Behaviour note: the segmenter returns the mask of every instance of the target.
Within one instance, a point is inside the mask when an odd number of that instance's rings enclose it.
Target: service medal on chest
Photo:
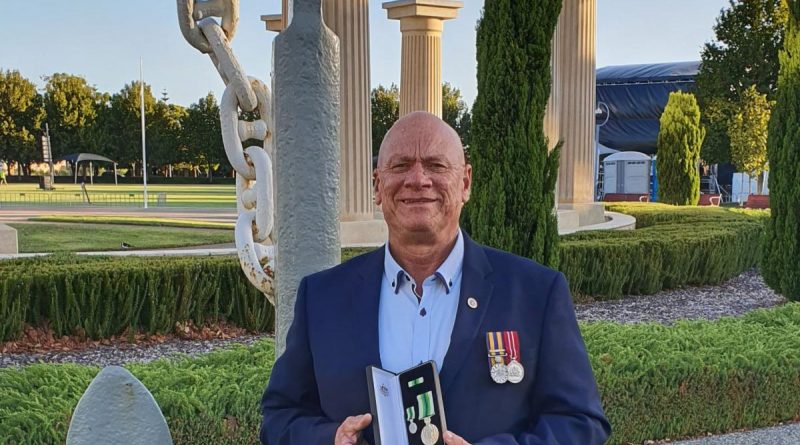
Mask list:
[[[507,377],[509,382],[514,384],[518,383],[522,381],[524,377],[524,368],[519,362],[515,360],[511,360],[507,367]]]
[[[509,374],[508,369],[506,365],[502,363],[496,363],[491,367],[490,374],[492,379],[495,383],[502,384],[509,380]]]

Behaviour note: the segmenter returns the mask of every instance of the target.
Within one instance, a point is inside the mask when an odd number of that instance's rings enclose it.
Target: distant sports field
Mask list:
[[[235,185],[148,185],[148,205],[155,207],[229,209],[236,209]],[[63,207],[87,205],[86,196],[82,193],[80,185],[68,184],[56,184],[54,191],[45,192],[39,189],[37,184],[0,184],[0,206],[26,206]],[[104,206],[139,207],[143,205],[143,186],[139,184],[135,185],[87,184],[86,188],[91,205]]]

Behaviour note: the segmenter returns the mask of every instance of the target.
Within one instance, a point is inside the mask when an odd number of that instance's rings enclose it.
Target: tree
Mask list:
[[[693,94],[677,91],[670,94],[666,107],[660,119],[660,127],[657,143],[657,175],[659,186],[659,201],[670,204],[681,205],[694,205],[698,203],[700,194],[699,185],[700,181],[698,168],[701,148],[705,132],[700,123],[700,111],[696,100]]]
[[[729,8],[722,10],[714,28],[716,40],[705,45],[701,55],[701,65],[696,81],[698,98],[702,111],[703,125],[709,131],[701,151],[703,159],[711,163],[730,162],[728,130],[730,120],[741,95],[750,86],[755,85],[758,91],[772,100],[775,93],[778,70],[778,51],[782,43],[787,14],[785,0],[730,0]]]
[[[399,90],[396,84],[392,84],[388,88],[380,85],[372,90],[370,95],[371,103],[372,125],[372,150],[373,156],[377,156],[381,144],[385,135],[394,123],[399,117]]]
[[[762,193],[764,173],[767,169],[767,143],[768,125],[772,104],[767,100],[766,95],[759,93],[754,84],[742,94],[738,112],[734,114],[731,120],[728,132],[731,145],[731,159],[738,170],[758,177],[758,194]]]
[[[200,99],[189,107],[183,122],[184,140],[193,155],[195,164],[206,165],[208,178],[212,181],[212,170],[214,166],[219,164],[225,157],[224,147],[222,141],[219,108],[213,93],[209,92],[206,97]]]
[[[125,85],[118,93],[110,97],[109,106],[103,111],[107,114],[102,118],[104,143],[107,144],[103,153],[120,163],[130,164],[133,177],[138,175],[136,164],[141,165],[142,158],[141,133],[141,116],[140,107],[141,101],[140,84],[137,80]],[[152,124],[156,102],[149,85],[145,84],[145,106],[146,132]]]
[[[184,141],[182,125],[188,113],[186,109],[180,105],[168,104],[165,96],[155,104],[152,121],[148,127],[148,141],[147,148],[148,164],[152,166],[167,166],[181,161],[181,152]]]
[[[468,141],[469,128],[471,117],[467,106],[462,98],[460,90],[454,87],[445,81],[442,86],[442,119],[457,131],[460,137],[463,145],[466,146]]]
[[[81,77],[63,73],[56,73],[46,78],[44,102],[51,138],[53,153],[55,158],[71,153],[89,150],[92,144],[92,129],[97,117],[97,103],[102,100],[102,96]]]
[[[44,114],[42,103],[42,98],[38,93],[34,84],[15,70],[0,71],[0,159],[13,160],[25,165],[34,160],[41,159],[37,140],[41,134],[41,127]]]
[[[472,198],[465,208],[462,221],[465,228],[477,241],[531,258],[551,267],[558,265],[557,246],[558,239],[554,192],[558,169],[559,148],[549,152],[543,126],[544,113],[550,92],[551,80],[550,61],[552,37],[561,7],[561,0],[494,0],[485,4],[477,30],[477,69],[478,93],[473,109],[469,151],[474,176]]]
[[[770,287],[791,300],[800,300],[800,211],[800,183],[797,179],[800,175],[800,0],[790,0],[788,26],[783,48],[780,54],[780,69],[775,105],[769,124],[768,148],[767,152],[770,166],[770,197],[771,215],[767,225],[762,263],[762,273],[766,282]]]

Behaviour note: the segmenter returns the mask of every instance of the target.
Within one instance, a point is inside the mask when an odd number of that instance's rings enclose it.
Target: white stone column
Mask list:
[[[384,3],[383,8],[387,10],[388,19],[400,20],[402,39],[401,74],[400,89],[400,117],[415,111],[427,111],[440,117],[442,113],[442,69],[441,38],[444,20],[456,18],[458,11],[463,5],[462,1],[440,0],[399,0]]]
[[[340,178],[341,196],[341,222],[370,220],[374,218],[372,190],[372,158],[370,82],[369,31],[368,0],[323,0],[323,15],[327,26],[336,33],[340,40],[341,56],[341,94],[342,116],[340,133],[341,145],[341,174]]]
[[[556,103],[552,110],[559,113],[560,118],[558,124],[563,142],[559,174],[558,197],[560,208],[578,210],[582,226],[603,221],[602,206],[594,203],[594,134],[596,35],[596,0],[564,0],[554,45],[557,49],[554,70]]]

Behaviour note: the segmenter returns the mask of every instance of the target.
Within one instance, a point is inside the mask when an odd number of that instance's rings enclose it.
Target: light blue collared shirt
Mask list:
[[[464,242],[460,229],[453,250],[435,273],[424,280],[421,301],[416,295],[415,290],[418,285],[411,276],[404,271],[392,256],[387,242],[385,249],[384,271],[381,288],[379,310],[379,341],[381,362],[384,369],[397,373],[429,360],[434,360],[440,371],[450,343],[451,335],[455,321],[460,292],[464,251]]]

